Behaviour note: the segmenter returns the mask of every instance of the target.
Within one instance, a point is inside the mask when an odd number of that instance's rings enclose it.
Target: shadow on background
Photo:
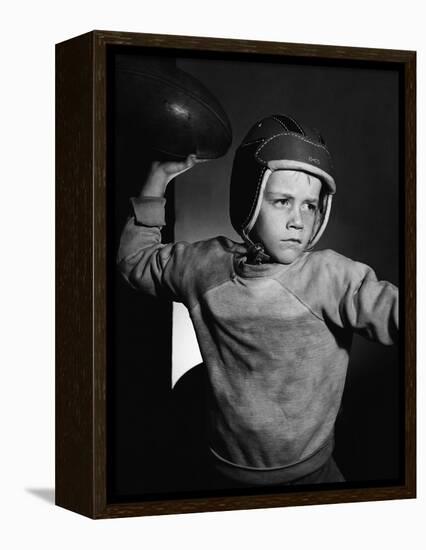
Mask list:
[[[51,488],[26,488],[25,491],[52,505],[56,504],[55,503],[55,489]]]

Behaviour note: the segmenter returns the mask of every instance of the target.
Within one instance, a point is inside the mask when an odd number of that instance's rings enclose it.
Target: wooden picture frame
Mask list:
[[[268,42],[101,31],[94,31],[56,45],[56,504],[91,518],[104,518],[229,510],[411,498],[416,497],[416,370],[416,116],[416,52]],[[109,344],[107,340],[108,328],[107,189],[109,144],[108,137],[108,51],[128,51],[133,49],[150,52],[164,51],[176,56],[190,54],[219,59],[231,56],[258,61],[266,59],[303,64],[392,69],[399,74],[400,198],[401,240],[404,250],[400,258],[403,302],[400,387],[403,409],[400,413],[401,429],[401,477],[394,483],[348,484],[341,488],[327,487],[316,490],[308,489],[218,493],[214,494],[168,494],[128,499],[113,499],[108,488],[108,386],[107,367]]]

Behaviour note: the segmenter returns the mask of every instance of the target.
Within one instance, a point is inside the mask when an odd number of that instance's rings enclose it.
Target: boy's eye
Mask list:
[[[279,208],[282,207],[290,207],[291,205],[291,199],[287,198],[280,198],[282,199],[277,199],[273,201],[273,204]],[[305,203],[301,206],[302,210],[308,211],[312,213],[315,213],[317,209],[317,205],[313,203]]]
[[[290,204],[290,200],[286,198],[281,198],[283,199],[278,199],[275,201],[273,202],[278,206],[285,206]]]
[[[305,210],[310,211],[308,212],[315,213],[317,209],[317,208],[316,204],[310,203],[305,203],[304,208],[305,206]]]

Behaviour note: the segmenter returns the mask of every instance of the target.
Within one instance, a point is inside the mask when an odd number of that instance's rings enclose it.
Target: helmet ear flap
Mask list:
[[[322,214],[325,210],[327,205],[327,197],[328,193],[326,188],[325,187],[324,183],[322,183],[320,191],[319,200],[319,209]]]
[[[240,234],[242,230],[246,227],[252,215],[259,193],[263,175],[267,167],[260,163],[256,159],[256,152],[259,146],[259,142],[255,142],[240,146],[237,150],[235,156],[231,175],[230,198],[230,212],[231,222],[236,231]]]
[[[319,213],[318,218],[315,223],[314,230],[310,241],[308,245],[307,250],[311,250],[314,246],[319,240],[323,233],[328,223],[332,203],[333,195],[328,193],[324,192],[323,198],[320,197],[320,201],[323,204],[322,209]]]

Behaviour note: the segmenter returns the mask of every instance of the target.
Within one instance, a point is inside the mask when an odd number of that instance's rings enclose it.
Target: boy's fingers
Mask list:
[[[189,168],[190,166],[188,159],[184,160],[186,161],[171,161],[160,163],[159,166],[160,167],[167,173],[176,173],[180,172]]]
[[[212,159],[201,159],[197,158],[195,161],[195,163],[201,163],[208,162]]]
[[[185,161],[185,166],[187,167],[191,167],[196,163],[197,159],[195,154],[189,154]]]
[[[193,154],[188,155],[185,160],[179,161],[168,161],[164,162],[160,161],[153,161],[152,166],[152,171],[162,171],[167,177],[168,181],[174,178],[192,168],[196,164],[204,162],[209,159],[201,159],[197,158],[196,154],[192,153]]]
[[[198,163],[201,163],[209,161],[211,159],[205,159],[199,158],[195,155],[197,154],[191,154],[187,157],[186,162],[188,162],[192,165],[191,166]]]
[[[175,166],[176,172],[182,172],[187,170],[191,168],[196,164],[204,161],[202,160],[204,159],[198,159],[196,155],[195,154],[191,154],[186,157],[185,161],[184,161],[180,163],[176,163]]]

